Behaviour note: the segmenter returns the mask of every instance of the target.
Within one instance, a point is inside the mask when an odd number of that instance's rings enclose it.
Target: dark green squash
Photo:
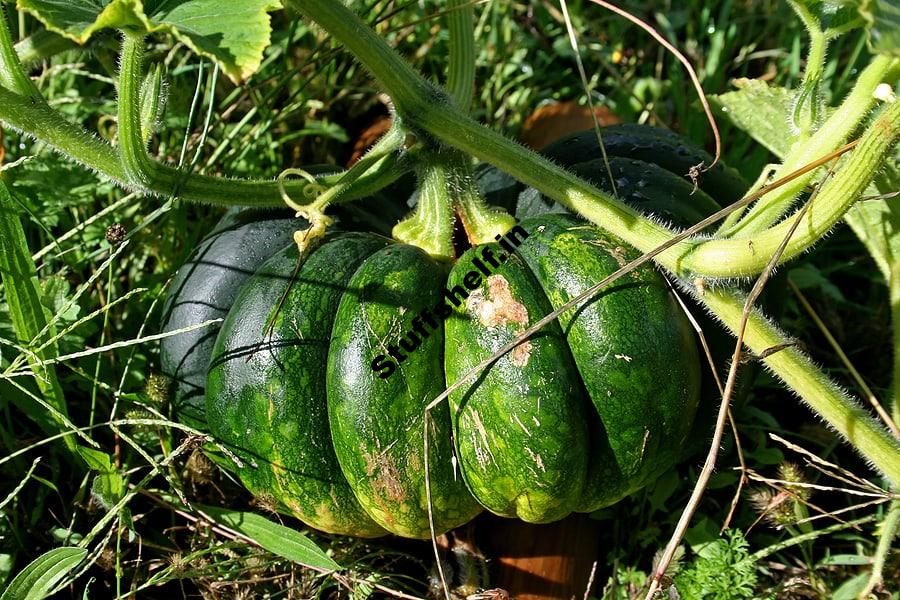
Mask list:
[[[351,277],[363,260],[390,242],[373,234],[347,234],[337,236],[300,260],[296,246],[292,244],[263,264],[241,291],[225,321],[213,351],[207,383],[207,417],[211,432],[243,462],[234,469],[253,494],[268,496],[302,520],[323,531],[369,537],[385,533],[363,510],[343,475],[332,445],[327,413],[325,367],[329,349],[332,327],[338,305]]]
[[[601,128],[601,136],[607,156],[635,159],[655,164],[687,180],[691,169],[702,163],[707,166],[712,164],[713,157],[691,141],[673,132],[661,128],[634,124],[621,124]],[[596,131],[592,129],[564,137],[543,149],[541,154],[566,167],[572,167],[577,164],[602,158],[602,152]],[[713,168],[700,174],[697,181],[700,188],[722,206],[728,205],[741,198],[748,186],[736,170],[719,162]]]
[[[558,520],[573,511],[594,511],[641,487],[674,463],[692,421],[697,400],[699,364],[685,319],[661,277],[648,265],[524,342],[433,409],[429,426],[429,473],[424,466],[424,409],[446,386],[561,303],[621,264],[631,254],[612,239],[574,217],[549,215],[522,223],[528,234],[468,251],[449,273],[417,249],[370,234],[337,234],[300,258],[294,244],[274,255],[245,283],[221,329],[210,365],[206,394],[209,429],[240,461],[231,467],[253,493],[264,496],[313,527],[330,532],[374,537],[387,531],[407,537],[423,537],[442,532],[466,522],[481,510],[479,504],[498,514],[540,523]],[[426,476],[431,487],[431,516],[426,493]]]
[[[544,330],[516,347],[450,396],[460,465],[469,487],[477,499],[494,513],[536,523],[555,521],[577,509],[587,469],[588,452],[587,403],[560,327],[552,322]],[[458,303],[446,325],[446,372],[451,384],[552,310],[540,286],[518,255],[510,255],[496,243],[469,250],[457,263],[447,284]],[[492,260],[502,265],[492,272],[487,268]]]
[[[340,465],[359,501],[376,522],[389,531],[405,537],[428,538],[430,533],[425,477],[424,450],[425,409],[429,401],[445,390],[443,359],[443,329],[439,318],[429,312],[440,300],[446,270],[416,247],[396,244],[384,248],[364,261],[350,280],[337,311],[327,364],[327,391],[331,433]],[[438,531],[445,531],[466,523],[481,511],[454,467],[449,408],[445,402],[432,410],[428,421],[429,473],[434,524]],[[373,370],[372,364],[390,360],[390,350],[401,360],[389,378],[384,370]],[[399,334],[412,321],[418,330]]]
[[[164,305],[161,332],[169,333],[226,316],[242,286],[264,261],[288,244],[294,231],[304,224],[283,211],[236,210],[232,208],[194,250],[186,262],[178,271],[171,282]],[[175,416],[183,423],[202,430],[206,430],[205,401],[205,387],[210,355],[221,325],[213,322],[210,326],[163,338],[160,345],[161,372],[173,382],[172,410]]]
[[[692,433],[700,393],[701,365],[692,331],[669,286],[651,264],[639,268],[565,313],[450,394],[425,417],[425,407],[449,385],[541,318],[637,256],[636,250],[569,214],[550,214],[559,208],[538,196],[532,207],[539,216],[526,219],[500,243],[470,249],[449,270],[417,249],[368,233],[333,233],[301,257],[291,242],[242,280],[226,278],[232,303],[208,361],[195,358],[197,374],[208,366],[205,397],[209,430],[232,456],[219,455],[216,462],[237,474],[250,491],[319,530],[368,537],[390,533],[419,539],[463,524],[482,509],[536,523],[555,521],[574,511],[589,512],[608,505],[645,486],[680,459]],[[625,202],[678,226],[688,226],[717,209],[718,202],[664,167],[609,152],[616,188]],[[297,224],[261,225],[253,237],[238,238],[261,261],[255,245],[283,244]],[[641,149],[650,138],[671,149],[672,135],[623,129],[616,150]],[[504,177],[484,171],[479,179],[497,201],[510,202],[519,187]],[[610,186],[605,166],[595,161],[571,161],[571,168],[602,187]],[[428,473],[424,461],[426,423],[428,444]]]
[[[610,504],[650,482],[672,465],[672,453],[683,445],[692,426],[700,389],[699,360],[692,329],[665,282],[652,265],[645,265],[630,272],[589,299],[561,314],[559,320],[582,381],[600,419],[601,429],[593,429],[596,439],[579,510],[591,511]],[[518,250],[535,275],[555,310],[593,285],[640,255],[635,250],[598,229],[568,215],[549,215],[525,221],[520,225],[531,233]]]

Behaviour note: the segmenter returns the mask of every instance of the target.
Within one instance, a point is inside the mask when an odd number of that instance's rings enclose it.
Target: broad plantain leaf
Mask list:
[[[79,565],[87,554],[87,549],[75,547],[60,547],[52,550],[38,557],[17,575],[3,593],[0,600],[39,600],[48,596],[59,581]]]
[[[297,531],[273,522],[254,513],[240,512],[216,507],[195,505],[199,509],[217,522],[238,532],[253,540],[266,550],[299,564],[328,571],[339,571],[342,567],[305,536]]]
[[[797,138],[787,130],[793,95],[791,91],[781,87],[769,85],[762,80],[741,78],[734,81],[737,91],[711,96],[711,100],[720,107],[723,113],[739,128],[748,134],[778,157],[784,157]]]
[[[165,32],[171,34],[199,54],[214,60],[233,81],[237,82],[245,79],[254,73],[261,63],[263,52],[270,42],[271,26],[268,12],[281,8],[280,0],[241,0],[237,2],[223,2],[217,0],[96,0],[18,0],[18,7],[30,13],[44,23],[47,28],[82,45],[96,32],[106,28],[124,29],[139,33]]]

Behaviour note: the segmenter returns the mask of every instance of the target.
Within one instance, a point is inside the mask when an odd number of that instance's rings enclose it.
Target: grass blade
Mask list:
[[[204,506],[194,504],[196,508],[219,524],[223,525],[249,539],[270,552],[308,567],[325,572],[341,570],[341,566],[304,535],[292,529],[275,523],[261,516],[252,513],[235,511],[216,507]]]
[[[47,312],[41,302],[42,294],[35,265],[25,237],[25,233],[14,202],[6,186],[0,181],[0,273],[13,327],[20,342],[26,347],[39,346],[44,339],[53,335],[52,328],[40,335],[48,323]],[[54,358],[58,351],[55,343],[50,345],[28,357],[39,389],[46,402],[63,415],[67,415],[66,401],[53,366],[40,364],[45,360]],[[42,411],[35,412],[34,407],[24,407],[23,412],[31,414],[42,428],[49,433],[56,433],[62,429],[58,420],[48,416]],[[73,438],[67,436],[64,443],[74,452],[75,443]]]
[[[87,553],[87,549],[74,547],[60,547],[52,550],[40,556],[32,562],[15,577],[0,597],[0,600],[39,600],[48,596],[54,586],[83,560]]]

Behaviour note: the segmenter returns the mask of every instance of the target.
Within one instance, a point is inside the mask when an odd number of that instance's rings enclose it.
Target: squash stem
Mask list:
[[[112,146],[67,120],[43,100],[18,60],[4,15],[0,14],[0,121],[13,129],[26,133],[64,155],[105,176],[125,188],[157,196],[175,196],[188,201],[223,206],[284,207],[278,184],[270,178],[260,180],[232,179],[187,173],[149,159],[143,139],[141,129],[134,124],[140,122],[140,85],[141,41],[127,35],[123,43],[123,70],[125,95],[132,99],[127,103],[119,101],[120,125],[124,123],[125,132],[120,131],[120,138],[124,140],[129,164],[128,169]],[[394,181],[408,169],[391,156],[357,178],[353,184],[342,191],[342,202],[366,197]],[[286,182],[285,187],[290,196],[302,197],[311,184],[304,180]],[[317,178],[317,185],[331,187],[343,179],[343,172]],[[29,58],[28,47],[19,48]],[[46,43],[53,45],[53,37],[47,37]],[[44,42],[35,38],[34,44],[41,46]]]
[[[808,357],[793,346],[790,339],[758,311],[754,310],[748,321],[744,336],[745,345],[758,356],[766,356],[760,360],[835,430],[896,485],[900,484],[900,442],[875,420],[866,409],[846,394],[814,365]],[[710,308],[733,333],[740,325],[744,300],[738,292],[726,289],[706,288],[705,292],[696,297]]]
[[[146,189],[154,178],[154,162],[148,154],[142,124],[141,93],[144,40],[143,35],[125,33],[123,37],[120,66],[118,93],[118,138],[120,159],[129,182],[139,188]]]
[[[311,225],[307,230],[294,232],[294,240],[301,255],[319,238],[323,236],[333,220],[325,214],[328,207],[340,200],[340,195],[350,189],[362,175],[384,163],[395,166],[395,162],[387,162],[390,158],[398,153],[404,146],[406,134],[400,124],[400,120],[395,118],[393,124],[387,133],[350,169],[342,174],[340,178],[332,187],[325,189],[316,186],[315,179],[310,176],[311,187],[306,189],[318,194],[314,201],[306,205],[301,205],[294,202],[287,193],[283,192],[285,203],[296,212],[296,216],[305,218]],[[279,176],[279,182],[283,183],[283,178]],[[290,169],[286,173],[298,170]]]
[[[399,118],[395,118],[389,130],[374,144],[370,150],[347,171],[341,174],[331,187],[327,188],[313,203],[310,208],[324,212],[327,207],[335,203],[343,202],[343,194],[365,175],[374,169],[383,170],[385,166],[396,168],[400,151],[404,149],[406,138],[406,131],[402,126]]]
[[[779,224],[749,238],[713,239],[699,245],[679,260],[680,274],[699,273],[711,277],[731,277],[756,273],[763,269],[797,219],[803,218],[784,252],[780,262],[789,260],[803,253],[836,225],[872,182],[900,136],[900,101],[894,101],[886,106],[863,135],[858,144],[831,180],[825,182],[812,207],[802,217],[799,211]]]
[[[809,36],[809,49],[807,53],[805,70],[801,84],[796,94],[796,100],[791,117],[792,125],[800,132],[800,139],[807,139],[811,131],[816,125],[821,98],[820,91],[820,84],[824,69],[828,39],[820,25],[819,18],[812,14],[805,2],[794,0],[788,2],[803,22]]]
[[[447,16],[449,27],[449,62],[447,88],[457,107],[464,113],[468,113],[472,105],[475,81],[476,59],[474,29],[474,8],[471,0],[447,0]]]
[[[453,205],[448,192],[451,182],[451,174],[445,162],[433,154],[423,154],[419,170],[418,203],[416,209],[410,216],[393,227],[392,236],[399,241],[419,247],[438,260],[447,262],[456,257],[453,242],[453,233],[455,222]]]
[[[854,88],[842,103],[813,135],[795,145],[774,175],[777,179],[838,148],[868,115],[875,104],[875,89],[883,82],[895,82],[900,71],[900,59],[879,55],[861,72]],[[812,181],[819,171],[814,171],[794,180],[789,184],[774,190],[756,202],[739,222],[721,233],[727,237],[749,238],[769,228],[781,218],[794,202],[798,194]]]
[[[496,237],[503,235],[515,226],[517,220],[500,207],[488,206],[477,187],[471,163],[465,155],[455,150],[447,149],[444,153],[452,153],[448,161],[450,190],[455,210],[467,235],[469,241],[473,246],[495,241]]]

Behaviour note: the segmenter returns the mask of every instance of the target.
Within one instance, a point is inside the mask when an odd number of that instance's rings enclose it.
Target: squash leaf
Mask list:
[[[859,0],[858,12],[866,22],[869,46],[874,52],[896,56],[900,56],[900,5],[894,0]]]
[[[761,80],[741,78],[733,81],[738,90],[718,95],[711,96],[711,100],[730,121],[778,157],[784,157],[797,137],[788,131],[789,116],[794,93],[782,87],[772,86]]]
[[[27,11],[43,23],[48,29],[80,44],[85,44],[95,32],[108,28],[123,29],[138,33],[169,33],[200,55],[215,61],[234,82],[245,80],[257,70],[262,60],[263,52],[270,42],[271,30],[269,12],[281,8],[280,0],[242,0],[238,2],[223,2],[217,0],[100,0],[18,0],[17,8]]]
[[[257,543],[263,548],[277,555],[305,566],[319,569],[328,572],[339,570],[343,568],[303,534],[253,513],[235,511],[216,507],[197,505],[193,505],[218,523],[236,531]]]
[[[48,596],[52,591],[55,585],[79,565],[87,554],[87,549],[75,547],[60,547],[43,554],[32,562],[15,577],[0,597],[0,600],[39,600]]]
[[[846,221],[867,248],[889,285],[894,277],[900,276],[896,271],[896,265],[900,264],[900,204],[896,198],[857,201],[844,217]],[[883,171],[876,177],[874,186],[870,186],[870,191],[879,194],[889,194],[900,190],[900,155],[896,155],[887,163]]]

